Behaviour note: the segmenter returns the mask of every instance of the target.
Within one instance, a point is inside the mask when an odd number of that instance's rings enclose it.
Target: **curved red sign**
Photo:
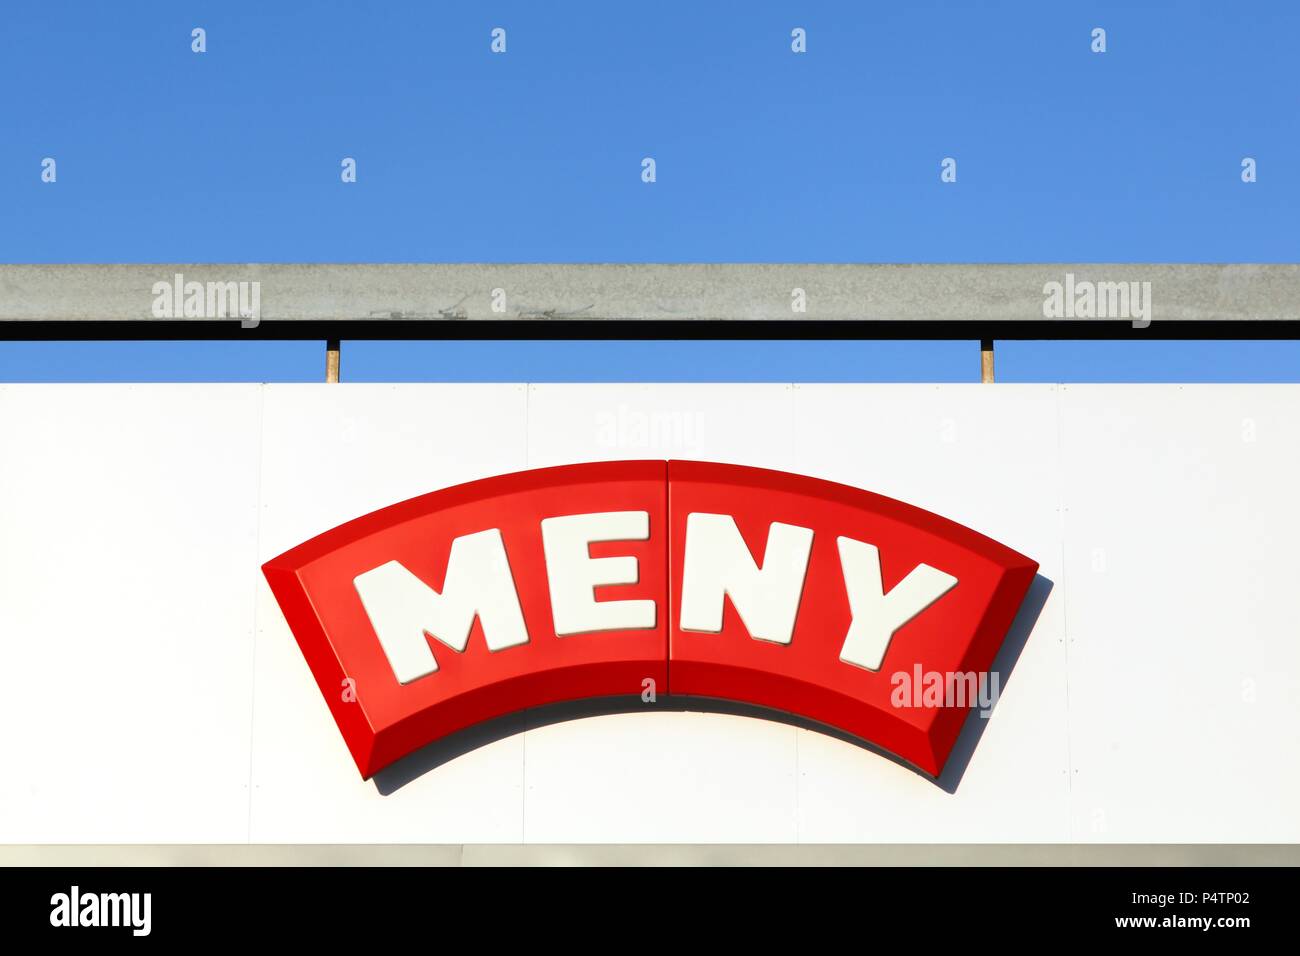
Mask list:
[[[750,703],[819,721],[882,747],[933,776],[940,773],[973,701],[922,693],[916,682],[933,674],[950,689],[965,676],[986,674],[1038,568],[1036,562],[966,527],[901,502],[837,483],[764,469],[688,461],[620,461],[545,468],[476,481],[411,499],[348,522],[267,562],[262,568],[364,778],[431,741],[483,721],[536,706],[580,699],[678,694]]]

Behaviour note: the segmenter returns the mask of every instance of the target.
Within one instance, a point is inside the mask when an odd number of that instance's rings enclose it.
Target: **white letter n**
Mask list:
[[[425,632],[459,653],[465,650],[475,616],[480,619],[487,646],[492,651],[527,643],[529,639],[500,531],[491,529],[453,539],[442,592],[437,592],[395,560],[357,576],[353,581],[383,650],[399,683],[406,684],[439,669]]]
[[[841,536],[837,541],[852,618],[840,655],[842,661],[873,671],[878,670],[895,631],[913,618],[958,583],[955,577],[924,564],[919,564],[887,594],[884,593],[878,550],[875,546]]]
[[[811,529],[775,522],[771,524],[761,567],[755,562],[731,515],[692,513],[688,515],[682,585],[680,626],[687,630],[718,633],[722,630],[724,595],[729,597],[752,639],[790,644],[802,593],[813,535]]]

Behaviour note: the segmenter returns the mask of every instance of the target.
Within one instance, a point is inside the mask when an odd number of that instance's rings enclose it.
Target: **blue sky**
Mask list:
[[[0,262],[826,261],[831,262],[1300,262],[1300,4],[1196,2],[692,3],[227,3],[169,2],[15,4],[6,9],[0,54]],[[486,343],[345,343],[344,379],[971,380],[979,376],[974,343]],[[318,380],[323,363],[320,343],[0,344],[0,380]],[[1023,381],[1189,380],[1294,381],[1300,378],[1300,344],[1122,343],[999,343],[998,378]],[[1258,160],[1258,183],[1240,182],[1242,157]],[[507,29],[507,53],[489,52],[491,28]],[[808,53],[790,52],[791,28],[807,29]],[[939,162],[957,158],[958,182],[940,183]],[[358,182],[340,182],[341,158],[357,159]],[[57,159],[58,182],[41,183],[40,161]],[[1107,29],[1107,53],[1090,52],[1090,31]],[[642,157],[656,158],[657,183],[640,181]],[[207,29],[207,53],[192,53],[190,30]]]

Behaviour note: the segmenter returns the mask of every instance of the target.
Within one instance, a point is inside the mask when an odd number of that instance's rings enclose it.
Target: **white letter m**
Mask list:
[[[529,638],[499,528],[454,538],[450,550],[443,589],[439,594],[397,561],[391,561],[355,577],[354,583],[383,650],[399,683],[406,684],[436,671],[438,666],[425,633],[458,652],[464,652],[475,617],[479,617],[488,648],[495,651],[529,642]]]

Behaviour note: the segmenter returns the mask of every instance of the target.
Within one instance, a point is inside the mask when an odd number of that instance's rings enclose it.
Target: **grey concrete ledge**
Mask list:
[[[1129,866],[1300,866],[1300,844],[1221,845],[1201,844],[1003,844],[695,845],[689,844],[553,845],[478,844],[472,845],[92,845],[0,846],[0,866],[521,866],[586,865],[615,866],[707,865],[712,866]]]
[[[0,265],[0,338],[238,338],[242,327],[235,303],[197,315],[174,314],[159,305],[160,288],[196,283],[217,289],[228,283],[258,283],[258,326],[242,333],[275,338],[608,337],[747,336],[970,338],[990,334],[1011,337],[1125,337],[1146,331],[1163,338],[1182,328],[1202,337],[1294,337],[1300,324],[1300,265],[1084,264],[973,265],[769,264],[129,264],[79,265]],[[1077,290],[1100,283],[1094,315],[1044,315],[1049,282]],[[1132,315],[1113,315],[1117,284],[1136,284],[1148,303],[1150,327],[1135,329]]]

